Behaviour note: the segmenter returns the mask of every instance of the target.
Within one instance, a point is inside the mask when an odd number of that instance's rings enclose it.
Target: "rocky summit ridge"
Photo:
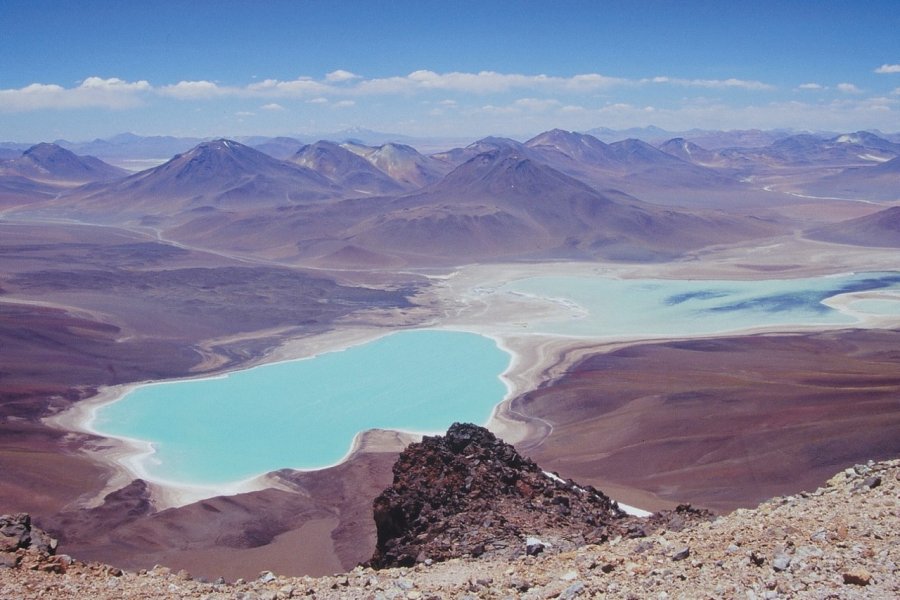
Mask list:
[[[512,559],[525,553],[535,555],[550,547],[560,550],[569,550],[587,544],[600,544],[615,536],[641,537],[673,518],[695,520],[711,518],[711,514],[684,506],[673,512],[661,513],[651,520],[629,517],[612,499],[590,486],[581,486],[548,473],[483,427],[456,423],[442,436],[426,437],[404,449],[393,468],[393,484],[374,500],[374,516],[377,532],[377,547],[369,565],[376,568],[410,566],[420,562],[437,562],[454,558],[483,556]]]
[[[711,520],[702,512],[684,509],[642,520],[626,516],[600,492],[549,476],[492,435],[471,425],[453,426],[447,436],[429,438],[411,446],[395,467],[395,483],[374,503],[380,546],[370,565],[328,577],[280,577],[265,570],[255,581],[207,582],[163,567],[132,573],[97,563],[85,563],[54,553],[55,544],[24,515],[0,516],[0,598],[187,598],[263,600],[294,598],[436,599],[591,598],[665,599],[686,598],[900,598],[900,460],[864,463],[842,471],[817,490],[773,499],[752,510],[744,509]],[[393,560],[412,566],[374,569]],[[497,504],[488,503],[486,493],[502,495]],[[528,550],[539,541],[543,551]]]

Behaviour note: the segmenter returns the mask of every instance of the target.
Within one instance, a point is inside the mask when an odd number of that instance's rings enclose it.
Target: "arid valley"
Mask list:
[[[492,137],[423,154],[408,144],[338,140],[307,143],[287,138],[254,141],[121,138],[94,158],[52,143],[6,149],[0,168],[0,513],[28,512],[75,557],[136,569],[161,564],[211,578],[251,577],[265,568],[287,575],[333,574],[369,559],[376,544],[371,502],[391,481],[391,466],[415,433],[380,429],[359,432],[345,461],[316,471],[282,468],[232,486],[195,490],[135,475],[133,441],[103,437],[87,426],[93,411],[141,383],[199,378],[366,344],[393,331],[427,329],[471,332],[492,338],[512,358],[502,377],[508,391],[486,425],[548,471],[595,486],[626,505],[654,511],[688,503],[722,513],[820,485],[841,468],[900,455],[900,262],[900,136],[868,133],[704,132],[695,138],[603,141],[592,135],[556,129],[523,141]],[[719,281],[763,286],[753,307],[733,305],[687,314],[683,329],[666,332],[589,329],[588,308],[555,289],[542,296],[504,287],[549,276],[576,280],[690,282],[702,288],[668,304],[722,294],[703,289]],[[189,146],[137,173],[112,166],[150,143]],[[771,282],[820,281],[863,273],[864,277],[830,291],[765,292]],[[727,309],[724,325],[707,328],[701,322]],[[793,320],[798,305],[813,312],[812,321]],[[540,324],[572,322],[576,334]],[[247,428],[239,436],[266,437],[265,430]],[[833,322],[818,317],[828,311],[847,317]]]

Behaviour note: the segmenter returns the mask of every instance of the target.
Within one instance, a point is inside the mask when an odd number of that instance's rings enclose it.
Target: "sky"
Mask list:
[[[816,131],[900,130],[900,1],[778,0],[657,1],[651,0],[588,1],[394,0],[353,1],[213,0],[131,2],[115,1],[1,0],[0,5],[0,140],[26,142],[104,138],[120,133],[185,136],[310,135],[357,127],[412,136],[473,138],[502,134],[522,139],[551,128],[584,131],[601,126],[616,129],[654,125],[668,130],[782,128]]]

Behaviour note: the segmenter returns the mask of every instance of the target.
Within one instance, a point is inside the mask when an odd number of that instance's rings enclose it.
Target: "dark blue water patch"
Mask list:
[[[673,306],[694,300],[710,300],[729,296],[732,292],[725,291],[703,290],[702,291],[690,292],[672,295],[664,299],[664,304],[668,306]]]
[[[804,311],[816,314],[823,314],[833,310],[822,302],[828,298],[841,294],[882,289],[900,284],[900,273],[892,273],[882,276],[872,277],[846,282],[834,288],[823,290],[802,290],[794,292],[767,295],[731,303],[707,309],[699,312],[715,313],[751,310],[773,313],[796,311]]]

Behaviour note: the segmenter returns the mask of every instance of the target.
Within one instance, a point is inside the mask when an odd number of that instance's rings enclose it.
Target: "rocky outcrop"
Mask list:
[[[0,552],[14,552],[20,549],[32,549],[49,554],[55,554],[58,541],[42,530],[32,526],[30,514],[22,513],[17,514],[0,516]]]
[[[603,541],[611,536],[628,532],[633,523],[614,501],[590,486],[580,486],[543,471],[538,466],[484,428],[468,424],[453,424],[445,436],[425,437],[421,443],[410,445],[400,456],[393,469],[394,481],[374,502],[374,514],[377,530],[377,549],[370,562],[373,567],[410,566],[418,562],[436,562],[463,556],[504,556],[510,558],[526,554],[537,554],[549,547],[560,550]]]
[[[46,532],[33,526],[30,515],[25,513],[20,513],[9,515],[0,515],[0,568],[22,568],[59,573],[65,572],[68,557],[60,556],[54,556],[57,548],[57,540],[53,538]]]

